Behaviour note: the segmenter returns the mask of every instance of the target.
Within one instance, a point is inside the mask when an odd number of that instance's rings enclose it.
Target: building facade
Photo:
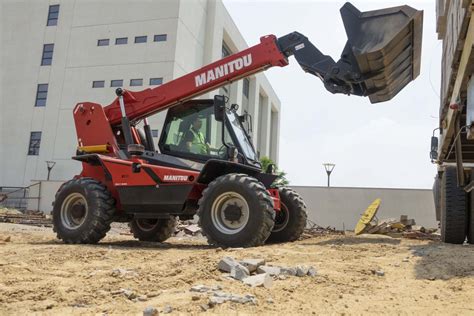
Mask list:
[[[56,162],[51,173],[51,180],[67,180],[82,170],[80,163],[70,159],[76,153],[77,142],[72,113],[73,108],[78,102],[88,101],[108,105],[115,97],[115,88],[120,87],[134,91],[156,86],[188,73],[225,56],[246,48],[247,44],[221,1],[213,0],[97,0],[1,0],[2,36],[0,126],[0,186],[27,186],[34,180],[45,180],[48,173],[46,161]],[[280,102],[264,74],[256,74],[201,97],[211,99],[215,93],[226,94],[232,102],[240,105],[240,111],[247,111],[253,118],[252,139],[260,156],[268,156],[278,162],[278,148],[280,113]],[[150,118],[154,138],[158,141],[166,113],[160,113]]]

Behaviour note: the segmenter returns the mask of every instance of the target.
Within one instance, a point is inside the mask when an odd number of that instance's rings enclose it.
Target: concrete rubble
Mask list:
[[[317,275],[317,271],[314,267],[301,265],[294,267],[286,267],[267,265],[265,259],[259,258],[248,258],[240,260],[237,260],[232,257],[226,256],[221,259],[216,267],[221,271],[230,273],[231,278],[241,281],[245,284],[254,287],[262,286],[268,288],[272,286],[274,278],[278,280],[286,279],[287,276],[296,276],[301,277],[308,276],[313,277]],[[198,292],[206,292],[210,289],[201,285],[191,287],[191,291]]]
[[[403,237],[413,239],[432,239],[434,240],[439,239],[438,229],[427,229],[423,226],[417,225],[415,219],[409,219],[407,215],[401,215],[400,219],[392,218],[384,219],[371,222],[365,230],[365,234],[376,234],[387,235],[393,237]]]
[[[202,310],[205,311],[212,307],[216,305],[222,304],[226,302],[231,302],[243,304],[251,303],[252,304],[257,304],[257,300],[254,295],[248,294],[243,295],[239,295],[222,291],[222,287],[218,285],[213,286],[199,285],[195,285],[191,287],[190,292],[195,292],[204,294],[208,295],[208,303],[200,305]],[[193,295],[192,300],[199,300],[200,296],[194,297]]]

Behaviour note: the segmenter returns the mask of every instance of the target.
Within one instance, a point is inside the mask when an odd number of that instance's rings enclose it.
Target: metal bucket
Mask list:
[[[358,67],[357,71],[361,74],[361,88],[369,98],[371,103],[383,102],[391,99],[409,83],[419,75],[420,71],[422,34],[423,13],[408,6],[402,6],[372,11],[361,12],[350,3],[346,3],[340,10],[348,39],[341,58],[349,61],[354,66]]]

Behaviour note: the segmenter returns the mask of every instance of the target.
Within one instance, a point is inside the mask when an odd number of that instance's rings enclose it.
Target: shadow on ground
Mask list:
[[[415,267],[415,277],[418,279],[433,280],[447,280],[455,278],[459,278],[474,277],[474,245],[456,245],[446,244],[439,242],[430,242],[429,244],[421,245],[415,245],[409,246],[412,253],[413,259],[418,258]]]
[[[116,241],[103,241],[96,244],[81,244],[77,245],[82,248],[86,247],[91,248],[101,248],[110,249],[110,248],[126,250],[155,249],[161,249],[159,250],[167,249],[190,250],[197,250],[201,249],[203,250],[217,248],[211,245],[203,244],[180,243],[156,242],[144,242],[136,240],[118,240]],[[51,240],[47,241],[30,242],[30,244],[41,245],[61,245],[74,247],[75,245],[65,245],[62,241],[58,240]]]
[[[313,242],[303,243],[300,245],[316,245],[320,246],[335,245],[348,245],[369,244],[383,244],[396,245],[400,244],[401,240],[395,238],[377,237],[376,236],[372,237],[366,237],[343,236],[332,239],[325,240],[318,242]]]

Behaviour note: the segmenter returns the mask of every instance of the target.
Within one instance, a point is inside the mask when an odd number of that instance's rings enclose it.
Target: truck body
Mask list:
[[[474,21],[471,17],[474,4],[473,0],[436,0],[436,28],[438,39],[442,41],[441,79],[440,94],[439,127],[434,130],[431,145],[431,159],[438,167],[433,188],[436,211],[436,217],[440,222],[442,240],[451,243],[463,243],[467,237],[469,242],[474,242],[474,207],[471,202],[474,175],[472,175],[474,163],[474,102],[474,80],[470,78],[474,70]],[[439,138],[434,135],[439,129]]]

